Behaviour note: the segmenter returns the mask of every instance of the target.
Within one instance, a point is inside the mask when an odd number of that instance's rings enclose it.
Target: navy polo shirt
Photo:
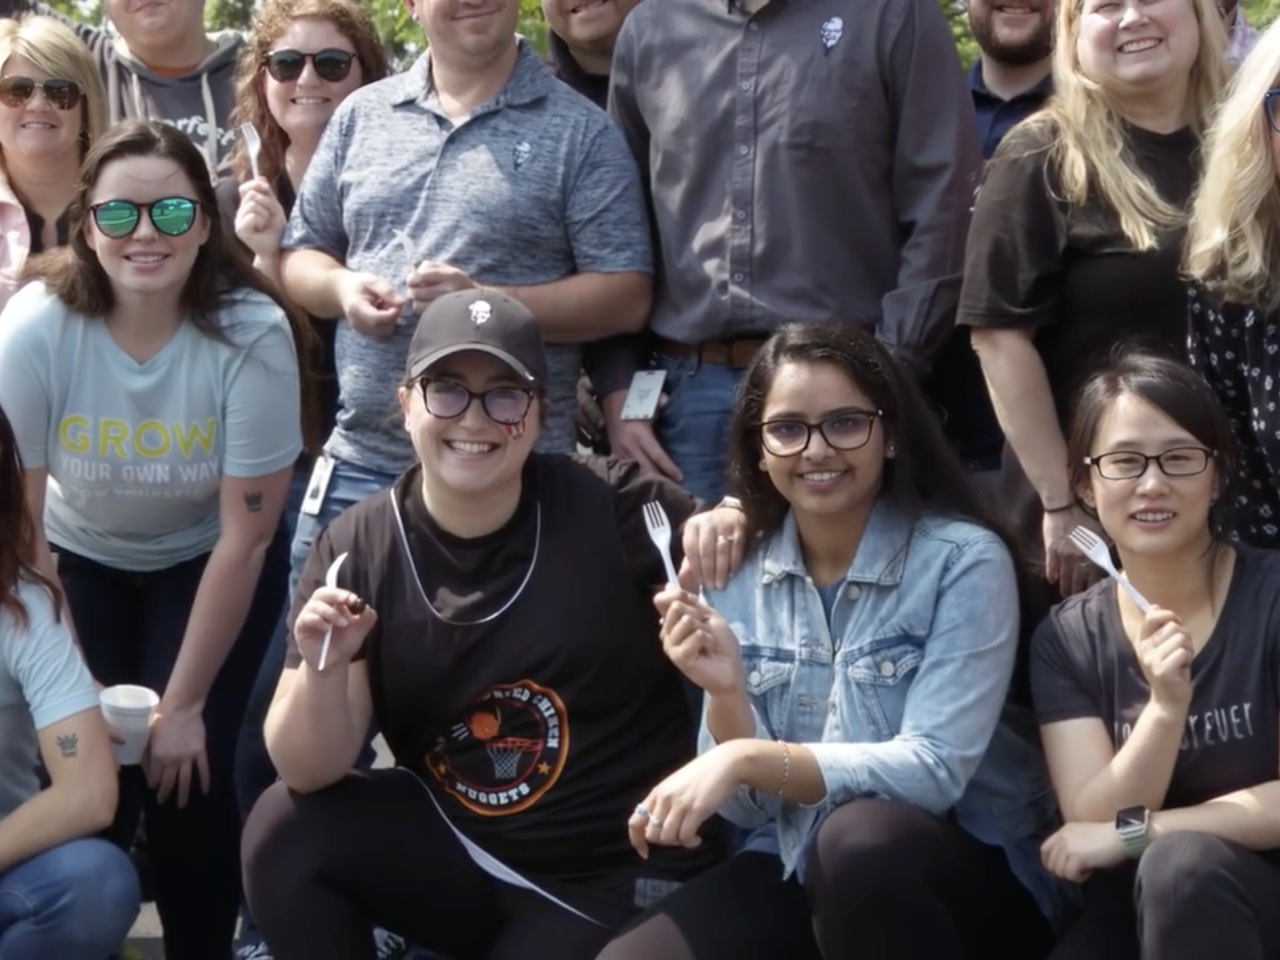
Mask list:
[[[1001,141],[1013,126],[1041,108],[1052,91],[1052,77],[1048,76],[1033,88],[1006,101],[993,93],[987,88],[982,77],[980,60],[974,62],[969,72],[969,84],[972,95],[984,159],[990,159]]]

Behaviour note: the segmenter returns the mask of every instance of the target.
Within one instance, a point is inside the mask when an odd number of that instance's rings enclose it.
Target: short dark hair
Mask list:
[[[173,161],[189,179],[209,230],[208,239],[200,248],[180,296],[180,308],[200,334],[223,343],[230,342],[214,315],[229,294],[239,289],[253,289],[271,298],[287,315],[299,360],[303,415],[301,424],[310,449],[317,446],[314,427],[315,388],[305,362],[315,335],[310,326],[255,267],[237,243],[230,242],[219,214],[213,182],[204,156],[185,133],[161,121],[124,121],[112,127],[90,150],[82,166],[76,190],[68,210],[68,245],[31,259],[24,268],[24,280],[41,279],[57,297],[74,310],[88,317],[105,318],[116,305],[111,282],[85,235],[91,224],[90,198],[106,165],[124,158],[156,156]]]
[[[1067,435],[1069,481],[1074,492],[1089,485],[1091,469],[1083,460],[1090,455],[1102,419],[1117,399],[1125,395],[1135,396],[1157,408],[1215,454],[1214,461],[1220,492],[1210,511],[1210,528],[1215,538],[1225,538],[1232,530],[1234,498],[1231,493],[1238,461],[1237,450],[1230,423],[1214,391],[1198,373],[1185,364],[1145,348],[1125,347],[1115,352],[1107,366],[1088,379],[1077,394]]]

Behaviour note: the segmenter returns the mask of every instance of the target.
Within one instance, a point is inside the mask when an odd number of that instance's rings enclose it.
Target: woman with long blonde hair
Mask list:
[[[1178,271],[1185,214],[1197,176],[1201,137],[1226,78],[1224,26],[1211,0],[1062,0],[1058,12],[1053,96],[1044,110],[1013,129],[992,161],[977,199],[969,238],[958,322],[969,325],[1000,423],[1006,435],[1005,492],[1028,550],[1043,557],[1044,579],[1068,595],[1086,587],[1097,574],[1067,539],[1072,527],[1094,523],[1080,508],[1069,480],[1063,428],[1071,395],[1121,340],[1140,339],[1174,354],[1185,350],[1185,295]]]
[[[1274,385],[1280,378],[1280,180],[1280,29],[1268,28],[1235,77],[1206,140],[1204,177],[1196,196],[1186,246],[1185,269],[1192,281],[1190,296],[1191,360],[1216,391],[1230,418],[1240,449],[1235,534],[1253,546],[1280,548],[1280,437]]]
[[[107,120],[106,103],[99,72],[89,51],[70,28],[48,17],[0,20],[0,309],[20,286],[27,257],[67,243],[67,209],[76,190],[79,165],[93,142],[104,132]]]

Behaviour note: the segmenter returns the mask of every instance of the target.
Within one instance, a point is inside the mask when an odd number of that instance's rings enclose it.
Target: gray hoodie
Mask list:
[[[110,122],[128,118],[147,118],[161,120],[186,132],[205,154],[213,171],[225,174],[235,134],[228,121],[234,102],[234,78],[238,56],[246,41],[239,32],[225,31],[209,35],[216,45],[214,51],[190,73],[173,79],[154,73],[132,55],[123,39],[102,27],[77,22],[42,3],[29,0],[0,0],[0,18],[35,13],[55,18],[73,28],[90,49],[99,66],[107,96]]]

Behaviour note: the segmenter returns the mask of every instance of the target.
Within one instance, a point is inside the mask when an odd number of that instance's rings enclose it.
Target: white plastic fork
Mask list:
[[[1069,538],[1091,561],[1105,571],[1125,590],[1136,605],[1145,613],[1149,610],[1151,605],[1129,581],[1121,575],[1113,563],[1106,543],[1092,531],[1082,526],[1078,526],[1069,531]]]
[[[325,585],[331,588],[336,587],[339,572],[348,555],[345,551],[335,559],[327,570],[325,578]],[[325,668],[333,632],[333,628],[331,624],[326,629],[319,657],[317,671],[322,673]]]
[[[240,133],[244,137],[251,168],[252,177],[256,179],[260,176],[259,159],[262,145],[260,136],[251,122],[245,122],[240,125]]]
[[[643,509],[645,523],[650,538],[661,554],[668,580],[672,584],[678,583],[678,576],[671,557],[672,530],[669,518],[661,504],[655,500],[644,504]]]

